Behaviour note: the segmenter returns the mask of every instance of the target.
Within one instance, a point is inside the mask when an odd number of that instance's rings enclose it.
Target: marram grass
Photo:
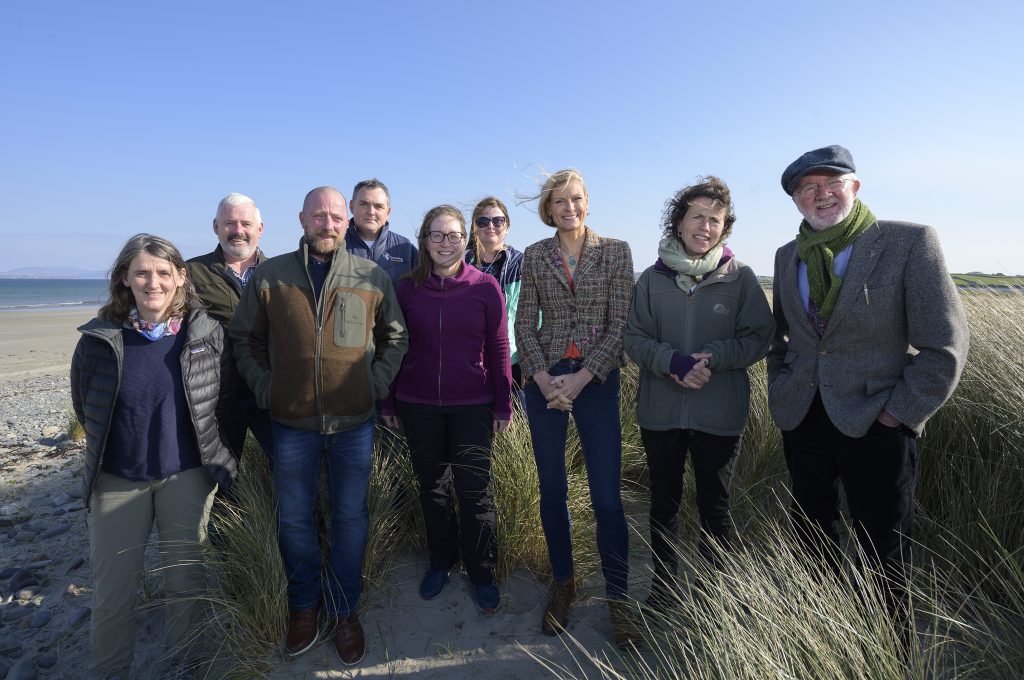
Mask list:
[[[695,556],[697,522],[689,467],[680,525],[684,570],[679,604],[667,622],[648,615],[641,621],[645,642],[641,656],[620,658],[608,649],[580,651],[603,666],[601,677],[680,678],[1019,678],[1024,676],[1024,420],[1024,292],[967,291],[962,294],[971,325],[971,351],[962,381],[952,399],[931,420],[919,446],[918,529],[911,594],[914,600],[914,642],[908,645],[890,625],[868,580],[852,567],[842,579],[824,575],[791,547],[785,527],[787,511],[786,473],[779,436],[767,411],[764,362],[752,366],[750,416],[733,482],[731,506],[742,546],[726,557],[724,571],[710,573]],[[275,501],[260,451],[249,446],[232,503],[218,504],[215,522],[221,537],[207,555],[211,585],[207,620],[196,638],[214,647],[210,677],[257,677],[267,672],[286,625],[285,583],[276,546]],[[500,552],[499,579],[520,566],[546,580],[550,568],[539,518],[537,477],[526,418],[518,411],[511,430],[495,439],[493,470]],[[389,454],[376,453],[369,497],[371,532],[365,572],[367,589],[378,587],[403,542],[424,547],[412,476],[401,440],[391,440]],[[628,514],[643,517],[639,529],[646,536],[646,465],[635,422],[636,367],[628,365],[622,373],[623,485]],[[570,426],[567,461],[577,574],[582,577],[599,572],[593,521],[579,439]],[[634,572],[632,594],[641,599],[646,593],[646,576]],[[578,668],[548,668],[559,677],[585,677]]]

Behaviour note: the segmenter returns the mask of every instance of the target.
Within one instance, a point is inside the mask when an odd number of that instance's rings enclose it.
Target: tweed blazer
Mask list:
[[[796,428],[806,415],[817,391],[833,424],[846,435],[861,438],[884,409],[919,435],[927,419],[949,398],[957,384],[967,356],[969,341],[966,317],[958,293],[948,273],[935,231],[927,226],[903,222],[877,221],[855,240],[836,306],[823,335],[820,339],[809,320],[798,289],[798,254],[795,240],[776,251],[772,310],[778,326],[767,359],[769,408],[776,423],[784,432]]]
[[[609,372],[624,365],[623,339],[634,286],[633,263],[628,242],[600,237],[587,227],[580,261],[574,275],[575,294],[571,290],[556,235],[527,247],[524,253],[522,286],[515,323],[515,334],[523,373],[527,376],[550,368],[559,361],[573,340],[583,355],[583,366],[589,369],[599,381],[604,381]]]

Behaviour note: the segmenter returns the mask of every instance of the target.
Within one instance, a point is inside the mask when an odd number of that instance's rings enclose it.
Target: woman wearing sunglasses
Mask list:
[[[538,211],[542,222],[556,230],[553,236],[529,246],[524,254],[523,281],[515,328],[523,370],[532,380],[524,392],[540,486],[540,513],[555,582],[542,621],[542,631],[550,636],[564,631],[575,592],[570,520],[567,504],[566,440],[568,417],[571,411],[582,446],[597,528],[597,540],[616,645],[627,646],[633,638],[626,599],[628,568],[628,534],[620,495],[621,437],[619,410],[619,368],[624,364],[623,337],[633,289],[633,263],[627,242],[600,237],[585,224],[588,213],[588,196],[582,176],[572,168],[551,174],[538,196]]]
[[[492,275],[498,282],[504,295],[507,314],[513,384],[516,390],[521,390],[524,384],[514,334],[514,326],[521,285],[523,253],[504,243],[511,225],[506,205],[499,199],[492,196],[482,199],[474,208],[471,221],[472,227],[470,246],[466,252],[466,261],[485,273]]]
[[[421,259],[399,284],[397,295],[409,332],[409,348],[382,412],[387,426],[405,431],[419,488],[431,562],[420,584],[420,596],[429,601],[439,596],[460,557],[474,587],[476,604],[486,615],[494,613],[501,601],[492,573],[497,561],[496,515],[491,482],[491,449],[493,434],[508,429],[512,416],[508,334],[505,304],[497,281],[463,262],[468,237],[462,212],[450,205],[439,205],[426,213],[418,236]]]

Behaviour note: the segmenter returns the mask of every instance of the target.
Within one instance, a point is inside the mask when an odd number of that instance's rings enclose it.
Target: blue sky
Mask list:
[[[484,195],[495,194],[510,203],[534,190],[542,171],[577,166],[589,184],[592,229],[630,242],[638,272],[655,259],[661,209],[673,192],[704,174],[718,174],[732,187],[738,219],[729,246],[759,274],[770,275],[775,249],[795,235],[799,216],[778,182],[783,168],[804,150],[838,142],[850,148],[858,166],[862,198],[878,217],[923,222],[937,227],[951,270],[1024,273],[1023,220],[1010,197],[1021,195],[1024,107],[1022,83],[1024,10],[1019,3],[875,2],[704,3],[639,1],[612,5],[579,2],[177,3],[9,2],[0,9],[0,126],[4,129],[0,170],[0,271],[25,265],[73,265],[106,270],[125,238],[142,230],[171,238],[188,257],[210,251],[215,243],[210,226],[217,200],[234,190],[254,197],[265,221],[264,252],[274,255],[297,247],[302,196],[314,186],[332,183],[348,195],[355,181],[376,175],[392,191],[392,228],[411,237],[428,208],[447,201],[468,209]],[[551,234],[529,203],[513,208],[509,242],[520,248]]]

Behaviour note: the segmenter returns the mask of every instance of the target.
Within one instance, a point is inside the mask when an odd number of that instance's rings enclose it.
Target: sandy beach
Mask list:
[[[69,363],[78,338],[77,327],[94,316],[97,308],[55,311],[11,312],[0,315],[0,469],[4,483],[0,489],[0,568],[6,575],[0,582],[0,678],[17,665],[20,673],[34,669],[38,675],[6,677],[83,678],[88,655],[88,613],[91,602],[91,570],[80,488],[82,446],[66,440]],[[418,598],[417,587],[427,558],[408,550],[397,556],[385,584],[365,594],[363,619],[368,641],[367,657],[357,668],[342,667],[329,640],[294,661],[284,661],[276,650],[266,650],[272,678],[408,677],[493,679],[559,677],[531,656],[541,657],[560,667],[572,669],[577,677],[598,677],[590,661],[580,658],[580,648],[599,653],[608,652],[611,630],[599,575],[582,584],[579,603],[574,607],[569,630],[576,642],[543,636],[538,630],[547,590],[529,574],[519,570],[501,584],[502,606],[491,618],[476,611],[466,576],[456,574],[440,598],[429,603]],[[163,677],[151,673],[163,624],[158,608],[139,611],[135,668],[140,678]],[[643,542],[635,533],[631,539],[632,595],[643,597],[647,581]],[[7,579],[23,578],[26,568],[37,577],[15,591]],[[146,566],[157,567],[154,555]]]
[[[0,313],[0,381],[47,375],[66,375],[79,334],[76,329],[94,317],[99,307],[77,307],[71,310],[37,311],[11,311]]]

